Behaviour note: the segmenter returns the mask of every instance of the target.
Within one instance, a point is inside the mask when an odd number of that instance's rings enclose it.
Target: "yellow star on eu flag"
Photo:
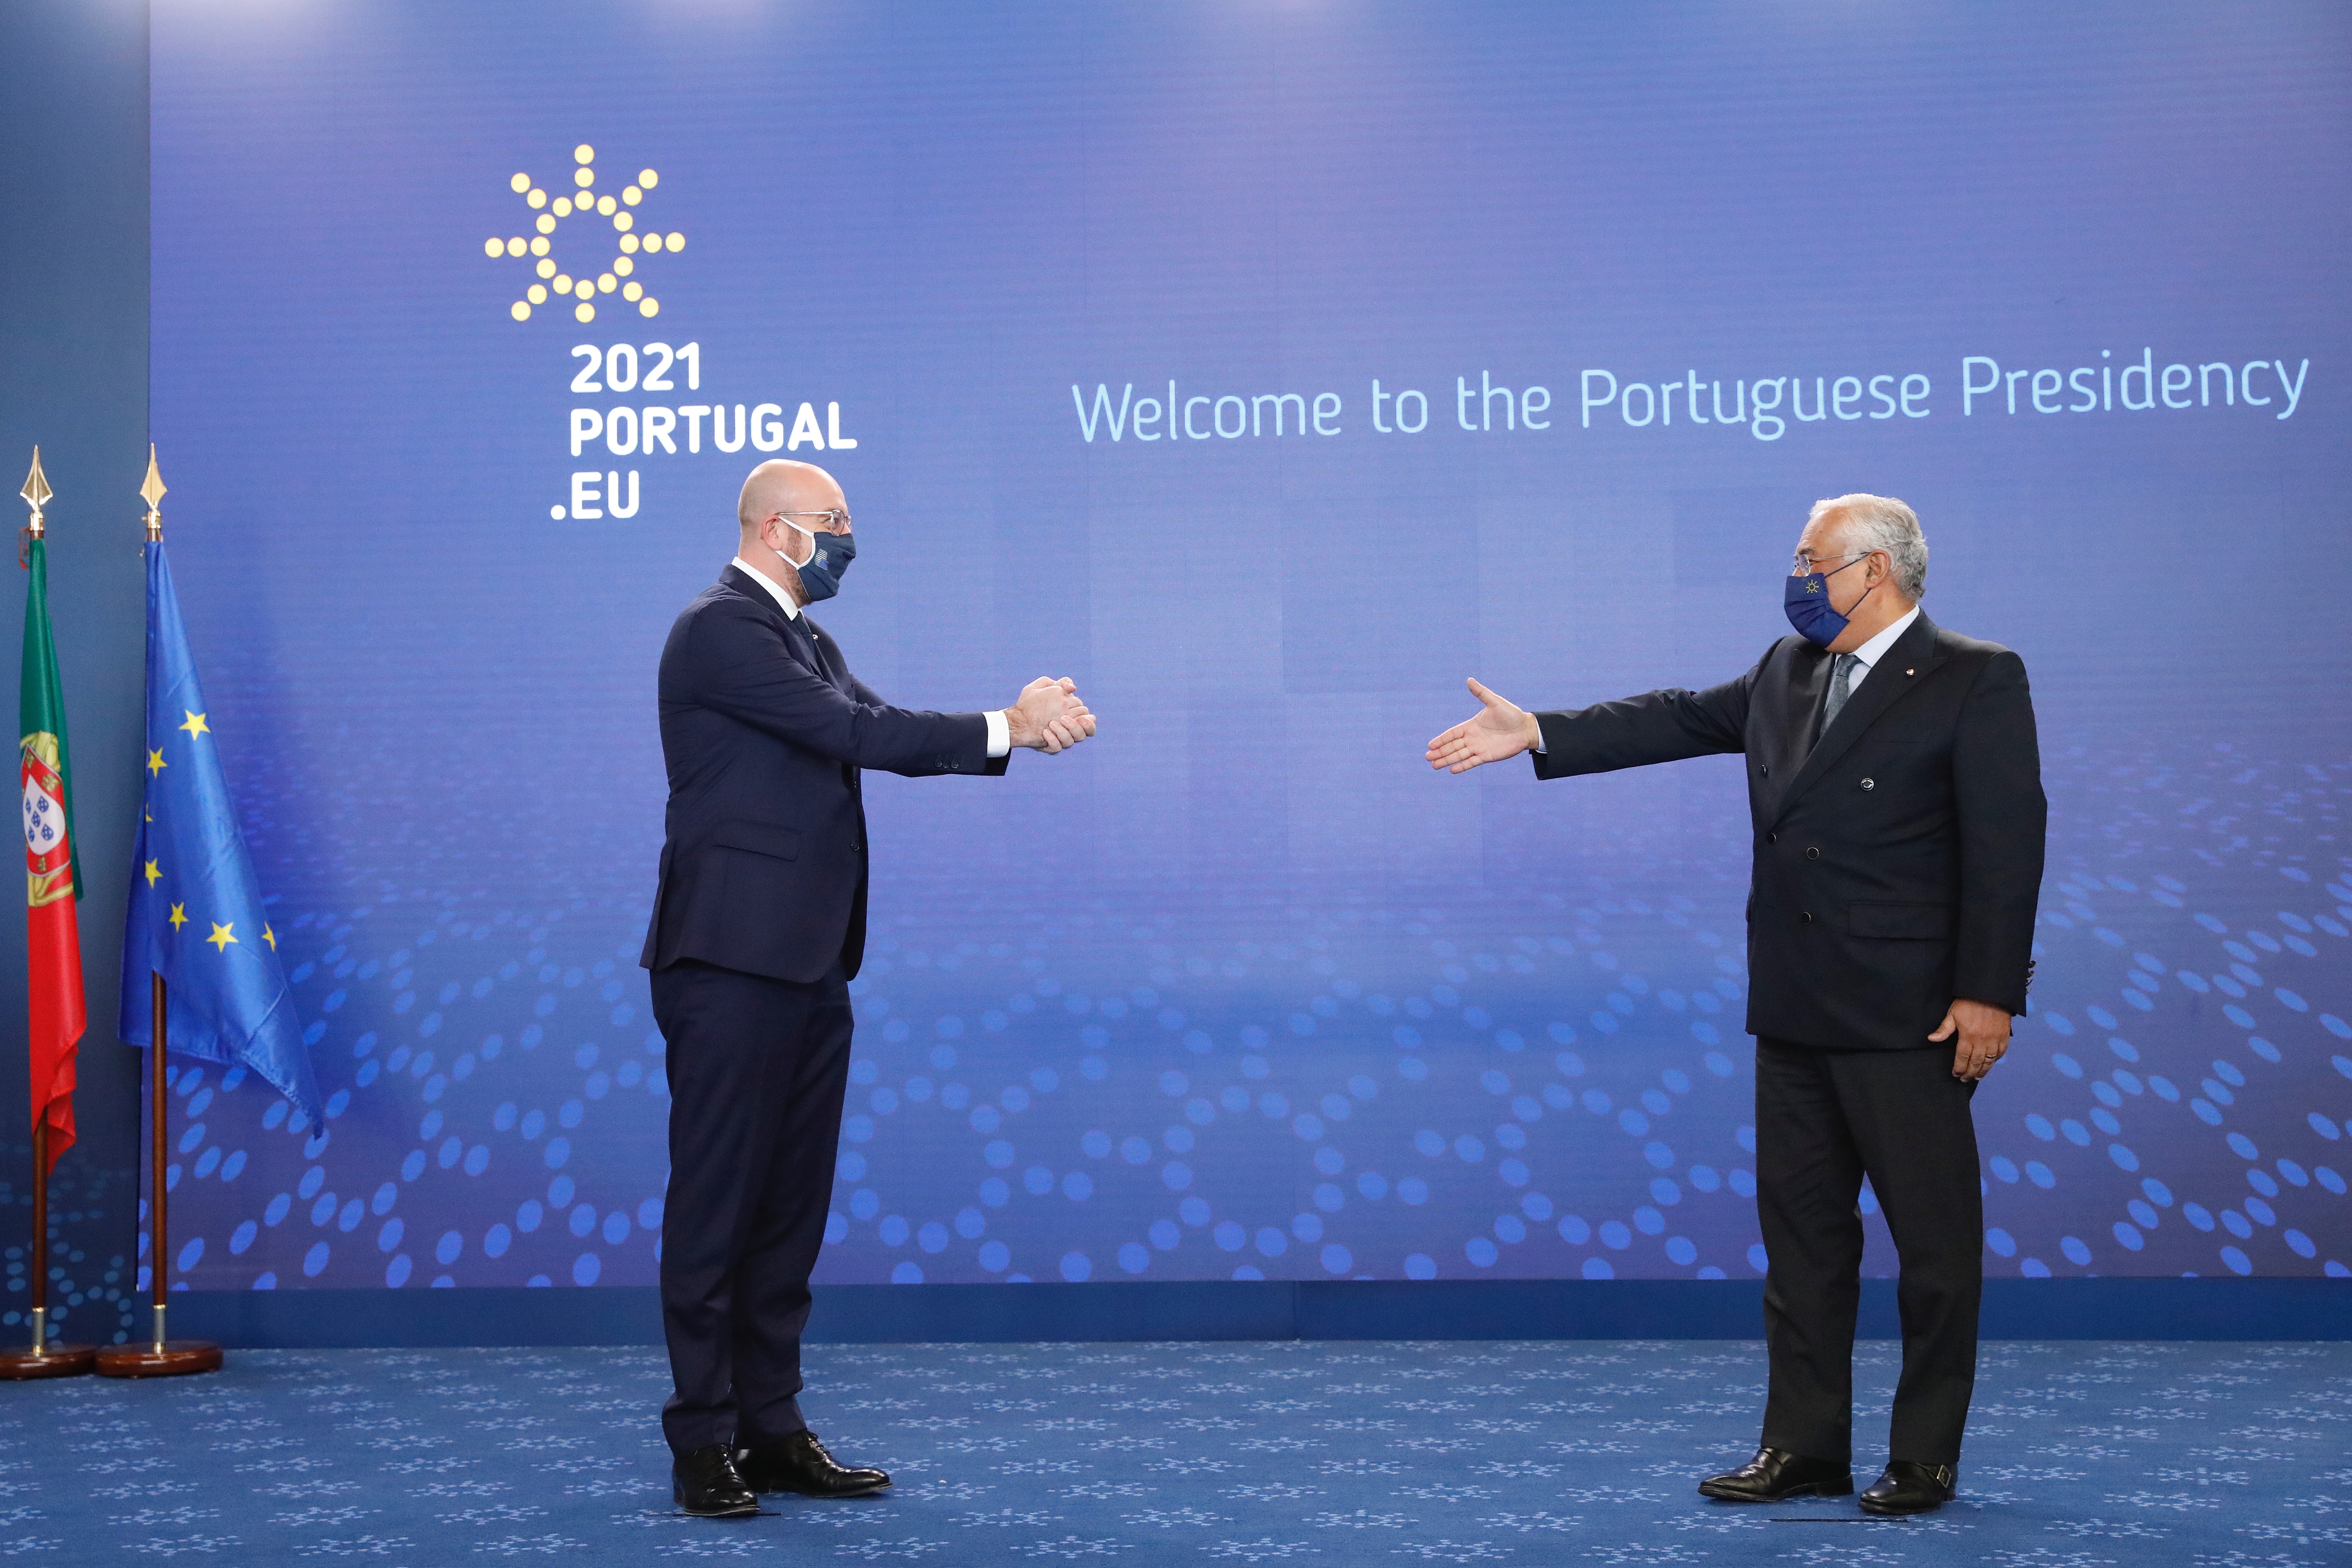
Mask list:
[[[153,858],[145,862],[144,874],[150,888],[161,878],[159,862]]]
[[[151,750],[148,753],[148,767],[152,774],[158,773],[168,765],[164,760],[161,750]]]
[[[189,732],[192,736],[209,732],[205,714],[183,710],[186,716],[186,721],[175,728]]]
[[[168,919],[170,923],[175,931],[187,921],[184,904],[173,903],[171,907],[171,910]]]
[[[237,941],[233,932],[233,922],[227,925],[213,921],[213,932],[205,941],[216,946],[216,950],[224,951],[226,945],[236,944]]]
[[[274,931],[266,923],[263,933],[264,939],[274,953],[276,948]]]

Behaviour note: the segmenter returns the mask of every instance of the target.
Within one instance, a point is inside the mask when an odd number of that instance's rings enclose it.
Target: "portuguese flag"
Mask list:
[[[34,1124],[48,1123],[47,1157],[50,1168],[76,1138],[71,1097],[75,1083],[75,1047],[87,1024],[76,912],[80,882],[71,826],[66,718],[46,598],[46,542],[35,537],[26,552],[30,581],[25,618],[20,694],[20,765],[27,876],[27,940],[31,1098]]]

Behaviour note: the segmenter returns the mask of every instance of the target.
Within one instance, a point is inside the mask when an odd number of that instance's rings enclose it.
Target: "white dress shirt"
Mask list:
[[[801,608],[782,587],[739,555],[730,563],[758,583],[793,621],[801,617]],[[993,759],[1010,755],[1009,720],[1003,710],[988,710],[982,716],[987,726],[987,757]]]
[[[1849,677],[1849,696],[1858,687],[1880,660],[1919,616],[1920,609],[1916,604],[1909,611],[1852,652],[1859,665]]]

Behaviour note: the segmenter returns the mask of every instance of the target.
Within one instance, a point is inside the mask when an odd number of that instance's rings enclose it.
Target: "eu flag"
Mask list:
[[[320,1111],[314,1075],[247,849],[232,807],[161,540],[147,542],[147,608],[145,789],[127,916],[119,1037],[136,1045],[152,1045],[152,971],[167,983],[169,1049],[178,1054],[248,1068],[318,1122]]]

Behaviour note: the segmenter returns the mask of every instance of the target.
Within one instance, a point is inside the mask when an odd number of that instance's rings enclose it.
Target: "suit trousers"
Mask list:
[[[1927,1464],[1957,1464],[1974,1380],[1982,1270],[1982,1208],[1979,1158],[1970,1109],[1975,1086],[1952,1077],[1953,1044],[1885,1051],[1828,1050],[1763,1037],[1757,1045],[1758,1208],[1769,1263],[1764,1299],[1770,1380],[1761,1443],[1815,1458],[1848,1463],[1852,1458],[1853,1353],[1865,1237],[1857,1200],[1866,1173],[1898,1252],[1903,1359],[1892,1415],[1888,1458]]]
[[[824,1238],[847,1078],[854,1016],[840,965],[814,983],[798,984],[683,961],[652,974],[653,1009],[668,1047],[670,1173],[666,1200],[659,1280],[665,1332],[676,1389],[662,1409],[665,1437],[679,1455],[715,1443],[768,1443],[806,1428],[795,1398],[803,1386],[799,1351],[812,1300],[808,1280]]]

